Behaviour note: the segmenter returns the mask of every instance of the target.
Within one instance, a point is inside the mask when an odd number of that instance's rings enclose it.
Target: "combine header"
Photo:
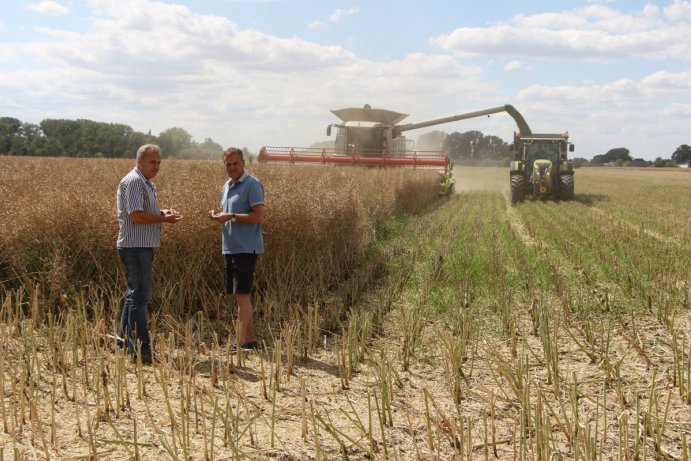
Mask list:
[[[388,151],[365,149],[358,149],[312,148],[280,147],[265,146],[261,148],[258,159],[261,162],[275,162],[336,164],[354,165],[408,167],[419,168],[433,168],[446,171],[450,163],[448,158],[448,154],[444,151],[426,151],[412,150]]]
[[[453,193],[455,183],[451,170],[452,165],[446,151],[397,150],[393,151],[365,149],[307,148],[263,146],[260,150],[258,158],[259,162],[272,163],[308,164],[313,163],[337,165],[354,165],[376,167],[401,167],[427,169],[436,169],[440,175],[440,195],[448,195]]]

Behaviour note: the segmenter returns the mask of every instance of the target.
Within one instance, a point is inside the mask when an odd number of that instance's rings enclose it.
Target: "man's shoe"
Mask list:
[[[155,359],[153,353],[150,351],[145,351],[141,353],[141,361],[142,365],[146,366],[150,366],[154,364],[155,363]],[[133,363],[136,364],[138,360],[137,359],[137,355],[134,353],[131,357]]]
[[[141,360],[143,365],[152,365],[154,361],[153,355],[151,351],[147,351],[149,352],[142,352],[141,356]]]

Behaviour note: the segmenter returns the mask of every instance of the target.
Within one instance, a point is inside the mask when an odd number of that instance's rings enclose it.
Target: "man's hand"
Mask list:
[[[214,221],[224,222],[227,220],[226,217],[226,213],[222,212],[218,212],[213,209],[209,211],[209,218]]]
[[[163,216],[163,222],[174,224],[177,223],[182,220],[183,216],[178,212],[174,209],[170,208],[172,209],[165,209],[161,210],[161,212]]]

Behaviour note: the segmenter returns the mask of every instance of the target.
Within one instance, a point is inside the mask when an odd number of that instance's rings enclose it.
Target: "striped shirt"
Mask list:
[[[160,247],[161,223],[143,224],[134,222],[131,218],[131,213],[137,211],[143,211],[155,214],[161,213],[158,205],[155,186],[151,181],[147,180],[141,171],[135,167],[120,181],[116,195],[116,208],[119,225],[119,232],[116,247],[120,248],[147,247]]]

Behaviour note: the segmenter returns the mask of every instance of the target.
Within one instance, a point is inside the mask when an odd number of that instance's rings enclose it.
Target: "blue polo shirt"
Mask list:
[[[258,179],[250,175],[245,171],[235,183],[230,179],[224,184],[221,199],[221,209],[227,213],[245,214],[251,212],[253,206],[265,203],[263,186]],[[226,221],[222,226],[222,254],[228,254],[249,253],[260,254],[264,252],[263,240],[260,223],[246,223]]]

